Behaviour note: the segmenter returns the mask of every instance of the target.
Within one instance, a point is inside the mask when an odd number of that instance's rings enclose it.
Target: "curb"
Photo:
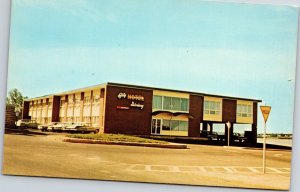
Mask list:
[[[135,146],[153,147],[159,148],[163,148],[180,149],[188,149],[187,146],[188,145],[182,144],[172,144],[174,143],[168,144],[148,143],[142,143],[124,142],[120,142],[102,141],[98,140],[82,139],[63,139],[63,142],[77,143],[94,144],[99,144],[114,145],[118,145]]]

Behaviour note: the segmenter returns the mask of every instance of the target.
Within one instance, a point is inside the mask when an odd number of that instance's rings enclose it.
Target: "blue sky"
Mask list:
[[[14,0],[12,8],[8,85],[8,89],[17,88],[26,96],[33,97],[106,82],[116,82],[202,92],[225,95],[261,99],[264,103],[273,106],[268,123],[268,132],[282,132],[291,133],[293,128],[293,109],[295,78],[298,12],[298,8],[289,6],[262,5],[214,2],[194,0],[151,0],[142,2],[137,0],[112,0],[108,1],[88,0]],[[263,122],[259,111],[258,132],[262,132]]]

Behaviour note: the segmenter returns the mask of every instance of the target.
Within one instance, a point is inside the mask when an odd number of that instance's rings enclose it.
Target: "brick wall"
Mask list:
[[[15,107],[12,105],[6,105],[5,121],[5,128],[11,128],[15,127],[16,116],[15,111]]]

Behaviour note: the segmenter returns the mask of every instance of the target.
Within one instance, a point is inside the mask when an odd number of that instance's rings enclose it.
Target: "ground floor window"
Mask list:
[[[163,123],[162,130],[180,131],[187,131],[188,129],[188,123],[187,121],[173,120],[163,120]]]
[[[59,119],[61,120],[58,121],[63,122],[64,122],[64,117],[60,117]]]
[[[167,131],[168,132],[174,132],[174,134],[176,134],[175,132],[188,132],[188,121],[176,120],[158,119],[152,119],[151,133],[154,134],[162,134],[162,133]]]
[[[47,124],[48,122],[48,118],[46,117],[42,118],[44,119],[44,122],[42,123]]]
[[[74,118],[72,117],[67,117],[67,122],[73,122]]]
[[[84,116],[83,121],[87,123],[90,123],[91,119],[91,117],[89,116]]]
[[[75,122],[80,122],[81,120],[80,116],[75,116]]]
[[[98,124],[99,122],[99,116],[93,116],[92,119],[92,123],[94,124]]]

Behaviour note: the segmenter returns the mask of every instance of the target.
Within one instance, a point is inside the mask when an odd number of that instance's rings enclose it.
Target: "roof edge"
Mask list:
[[[151,90],[156,89],[154,90],[169,91],[183,93],[188,93],[188,94],[204,96],[218,97],[222,97],[228,99],[236,99],[245,100],[249,101],[262,102],[262,100],[258,99],[245,98],[239,97],[228,96],[224,95],[210,94],[198,92],[188,91],[172,89],[162,88],[156,87],[144,86],[128,84],[117,83],[111,82],[107,82],[107,85],[114,86],[125,87],[136,88],[140,89]]]

